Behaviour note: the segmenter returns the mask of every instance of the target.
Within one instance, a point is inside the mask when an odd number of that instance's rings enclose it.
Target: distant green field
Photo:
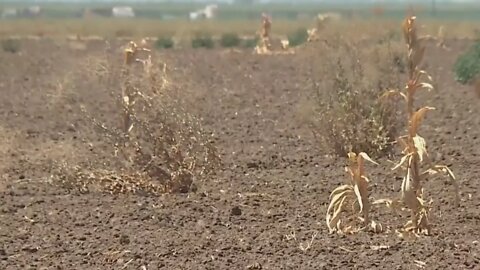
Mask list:
[[[350,17],[371,18],[374,13],[374,9],[381,10],[382,16],[391,19],[400,19],[404,17],[406,13],[407,7],[398,5],[372,6],[365,5],[359,6],[343,6],[300,4],[293,5],[283,4],[277,4],[259,5],[220,5],[218,19],[223,20],[258,19],[262,12],[268,12],[274,18],[295,20],[299,18],[312,17],[321,12],[338,12]],[[474,5],[438,5],[435,10],[429,5],[415,5],[416,14],[428,19],[432,18],[444,20],[480,20],[480,4]],[[205,5],[189,4],[160,3],[162,4],[139,4],[131,6],[135,9],[137,17],[152,19],[162,19],[187,18],[189,12],[203,7]],[[97,4],[42,4],[44,16],[51,18],[65,18],[80,17],[84,8],[101,8],[110,9],[113,5]],[[0,4],[0,10],[2,7],[18,7],[23,6],[17,2],[10,2],[10,4]],[[119,2],[114,5],[121,5]]]

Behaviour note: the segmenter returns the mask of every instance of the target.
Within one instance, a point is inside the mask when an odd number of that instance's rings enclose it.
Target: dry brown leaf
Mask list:
[[[411,153],[408,154],[403,156],[398,164],[397,164],[390,170],[395,170],[402,166],[412,155]]]
[[[345,201],[347,198],[348,197],[344,196],[339,203],[331,217],[329,213],[327,215],[327,223],[330,233],[336,232],[334,231],[337,229],[339,229],[340,215],[343,210],[343,209],[345,206]]]
[[[426,148],[426,144],[425,139],[417,134],[417,135],[413,137],[414,146],[415,146],[420,162],[422,162],[425,156],[428,154]]]
[[[364,210],[364,204],[363,200],[364,196],[362,193],[361,188],[359,185],[354,185],[354,190],[357,200],[357,201],[359,205],[359,211],[361,214]]]
[[[342,193],[348,190],[351,190],[352,192],[352,186],[347,184],[344,185],[342,185],[338,187],[333,191],[332,192],[330,195],[330,199],[331,201],[333,197],[334,197],[340,193]]]
[[[401,97],[406,101],[407,101],[407,96],[405,94],[398,90],[389,90],[380,96],[380,100],[384,100],[384,99],[396,96],[400,96]]]
[[[429,90],[433,90],[434,88],[432,84],[423,82],[423,83],[418,84],[419,89],[420,88],[423,88]]]
[[[436,108],[427,106],[420,109],[413,114],[411,120],[410,128],[411,136],[415,136],[417,134],[418,130],[419,127],[426,113],[431,110],[436,110],[434,109]]]
[[[422,77],[426,77],[428,81],[433,82],[433,79],[426,71],[422,70],[417,70],[417,74],[416,76],[419,81]]]
[[[370,224],[370,226],[373,232],[375,233],[379,233],[383,232],[383,226],[379,223],[372,220]]]
[[[366,153],[362,152],[360,152],[359,155],[359,157],[363,158],[363,159],[368,161],[374,164],[379,165],[379,164],[370,158]]]
[[[393,203],[393,200],[389,199],[377,199],[372,202],[373,205],[381,204],[385,204],[387,207],[391,207]]]

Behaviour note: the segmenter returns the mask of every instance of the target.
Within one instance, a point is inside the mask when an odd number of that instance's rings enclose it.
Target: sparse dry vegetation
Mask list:
[[[399,80],[402,67],[398,60],[398,45],[392,42],[391,46],[379,45],[373,46],[369,49],[359,50],[360,45],[339,40],[334,46],[322,48],[325,53],[322,63],[317,63],[321,68],[317,73],[321,74],[314,84],[315,110],[310,125],[317,139],[334,154],[345,157],[352,151],[356,153],[364,151],[373,157],[378,157],[390,154],[392,149],[392,144],[397,134],[399,125],[398,116],[398,107],[393,103],[382,103],[378,99],[385,90],[399,87]]]
[[[122,117],[121,124],[116,126],[109,126],[96,117],[91,112],[85,111],[91,122],[106,140],[108,152],[105,153],[110,165],[106,167],[90,166],[86,168],[81,166],[65,167],[59,176],[62,184],[71,187],[75,187],[84,192],[94,189],[114,193],[151,193],[155,194],[168,193],[185,193],[196,189],[197,182],[214,173],[219,168],[220,160],[212,141],[196,117],[188,113],[167,76],[167,65],[163,65],[152,58],[151,50],[141,47],[131,40],[124,51],[124,64],[122,68],[116,67],[114,61],[107,58],[101,76],[105,89],[121,90],[119,113]]]
[[[40,18],[29,22],[4,20],[0,32],[1,40],[15,40],[21,48],[0,46],[0,119],[0,232],[0,264],[0,268],[110,268],[117,269],[196,268],[269,269],[296,268],[328,269],[361,268],[369,269],[474,268],[478,263],[478,173],[480,128],[478,99],[452,75],[452,67],[471,79],[471,83],[480,90],[480,80],[474,76],[476,65],[464,55],[461,67],[452,66],[461,51],[471,46],[471,41],[457,38],[471,32],[465,23],[422,21],[420,25],[414,16],[399,21],[389,19],[380,6],[371,13],[379,17],[366,20],[347,14],[336,20],[301,18],[292,23],[277,17],[263,17],[260,33],[254,34],[259,25],[258,15],[244,25],[234,21],[165,21],[158,25],[147,19],[66,21],[63,25]],[[446,30],[433,37],[441,24]],[[13,37],[14,26],[21,26],[17,36]],[[445,174],[444,183],[433,178]]]

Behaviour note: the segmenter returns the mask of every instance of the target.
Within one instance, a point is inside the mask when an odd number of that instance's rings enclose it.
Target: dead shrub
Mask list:
[[[378,98],[386,89],[396,89],[400,87],[398,51],[400,47],[394,44],[390,46],[371,44],[368,49],[357,50],[356,45],[340,40],[339,46],[325,47],[322,52],[326,57],[320,57],[322,62],[315,65],[321,67],[320,71],[315,72],[319,77],[315,78],[314,89],[314,113],[310,123],[315,136],[325,147],[335,154],[346,158],[349,152],[365,152],[375,158],[389,154],[397,134],[398,122],[398,106],[392,102],[387,104],[380,102]]]
[[[112,193],[140,192],[152,194],[167,193],[185,193],[195,189],[196,183],[215,173],[221,162],[208,132],[203,127],[198,118],[188,112],[187,107],[181,94],[167,78],[167,67],[154,59],[148,50],[141,49],[131,42],[126,50],[123,64],[118,60],[122,59],[120,55],[115,55],[113,59],[108,57],[88,68],[90,74],[96,74],[95,85],[100,89],[112,91],[112,99],[106,102],[118,107],[118,117],[113,122],[111,118],[100,119],[102,113],[94,108],[100,108],[99,104],[87,104],[83,109],[90,125],[86,127],[92,136],[88,139],[94,152],[89,161],[73,166],[64,163],[59,168],[60,181],[65,187],[76,188],[85,192],[95,189]]]

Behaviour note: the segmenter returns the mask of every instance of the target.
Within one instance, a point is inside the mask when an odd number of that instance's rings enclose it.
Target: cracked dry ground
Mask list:
[[[84,93],[79,101],[60,97],[58,89],[73,89],[67,75],[88,52],[61,47],[52,50],[48,40],[24,43],[20,56],[0,52],[1,129],[0,138],[0,269],[418,269],[423,261],[425,269],[480,269],[480,200],[478,191],[480,118],[479,100],[473,91],[454,83],[451,67],[459,52],[469,46],[468,42],[450,41],[453,50],[448,53],[429,45],[427,59],[430,73],[436,78],[438,89],[423,101],[438,108],[426,119],[423,132],[432,152],[438,153],[444,163],[451,165],[459,180],[462,199],[461,208],[453,208],[453,187],[441,179],[426,183],[427,194],[435,200],[432,220],[434,235],[421,238],[413,243],[400,240],[393,231],[381,234],[361,233],[351,236],[329,235],[325,223],[325,213],[330,191],[347,179],[343,169],[346,160],[327,156],[300,120],[308,80],[313,76],[316,53],[311,51],[292,56],[261,57],[245,53],[228,53],[218,50],[174,51],[161,55],[173,69],[172,78],[186,93],[197,99],[193,111],[202,117],[207,128],[213,131],[225,168],[214,178],[200,184],[197,192],[184,195],[144,196],[134,195],[76,194],[48,183],[48,163],[55,159],[74,160],[88,154],[79,141],[83,130],[73,127],[84,120],[73,108],[80,102],[87,103],[107,94],[101,89],[74,88],[77,93]],[[391,163],[382,159],[383,168],[368,167],[373,185],[373,192],[379,196],[399,191],[400,180],[390,172]],[[103,113],[114,117],[117,113],[111,104],[104,104]],[[378,218],[387,224],[394,215],[382,212]],[[91,49],[101,51],[101,45]]]

